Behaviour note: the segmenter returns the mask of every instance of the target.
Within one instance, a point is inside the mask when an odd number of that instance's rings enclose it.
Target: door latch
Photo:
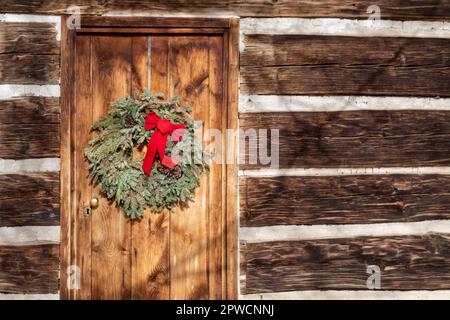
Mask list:
[[[98,207],[99,201],[97,197],[92,197],[89,202],[89,206],[85,206],[84,209],[84,213],[86,216],[90,216],[92,212],[92,210]]]
[[[89,206],[85,206],[84,209],[84,213],[86,216],[90,216],[92,211],[91,207]]]

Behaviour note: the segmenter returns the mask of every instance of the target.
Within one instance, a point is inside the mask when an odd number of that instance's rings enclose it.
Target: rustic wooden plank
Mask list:
[[[423,236],[383,237],[367,237],[351,239],[339,239],[304,241],[295,241],[256,243],[247,243],[245,252],[246,274],[245,293],[279,292],[301,290],[367,290],[367,266],[372,265],[380,266],[381,274],[381,290],[433,290],[450,288],[450,235],[438,234],[428,234]],[[275,273],[277,277],[275,282],[273,277]]]
[[[146,210],[142,218],[138,221],[133,221],[132,226],[132,299],[170,299],[169,250],[169,211],[164,211],[160,213],[153,213],[149,210]],[[148,44],[149,38],[145,36],[133,38],[133,61],[134,71],[133,76],[138,84],[138,89],[143,89],[148,87],[148,71],[150,71],[151,78],[150,85],[151,92],[160,92],[167,96],[168,92],[168,36],[152,36],[150,37],[151,45],[151,61],[150,70],[148,70]],[[138,51],[142,52],[139,57],[134,55]]]
[[[177,208],[170,216],[170,291],[171,299],[209,299],[208,272],[208,256],[209,228],[208,217],[210,212],[208,199],[209,187],[207,175],[202,175],[200,179],[194,200],[187,209]],[[209,125],[209,53],[210,41],[208,36],[185,36],[170,38],[169,43],[169,72],[170,81],[169,85],[171,96],[179,95],[183,98],[182,103],[191,106],[193,110],[193,116],[197,121],[202,121],[205,127]]]
[[[35,54],[37,55],[23,54],[0,54],[0,70],[3,70],[0,74],[0,84],[19,84],[23,85],[28,84],[42,85],[47,84],[59,84],[60,73],[59,72],[59,62],[60,58],[59,55]]]
[[[369,65],[402,67],[406,68],[423,65],[430,67],[446,67],[450,62],[449,52],[450,39],[412,38],[328,36],[308,35],[276,35],[250,34],[244,36],[244,50],[240,57],[240,66],[276,66],[307,65],[320,65],[357,66],[365,67]],[[355,52],[365,52],[360,55],[355,55]]]
[[[0,246],[0,293],[25,293],[29,294],[38,293],[58,293],[59,253],[59,245],[53,244],[41,244],[39,245],[15,246]]]
[[[35,22],[24,23],[6,22],[0,22],[0,32],[2,36],[0,39],[0,54],[52,54],[56,55],[60,54],[60,50],[59,41],[57,41],[57,32],[54,24]]]
[[[222,282],[227,279],[222,277],[222,273],[225,263],[226,252],[223,245],[224,241],[225,231],[223,227],[224,223],[224,210],[222,198],[224,194],[222,191],[224,187],[223,182],[223,171],[224,167],[220,164],[225,161],[219,162],[212,162],[210,166],[210,174],[207,178],[210,188],[207,201],[209,206],[208,221],[208,232],[209,236],[208,243],[208,268],[209,300],[221,299],[226,296],[226,285]],[[205,130],[222,128],[226,127],[226,117],[222,117],[225,112],[224,107],[223,68],[223,47],[224,39],[220,36],[210,37],[209,56],[209,114],[209,120],[205,125]],[[206,137],[206,145],[213,142],[216,138]],[[223,138],[220,145],[224,146]]]
[[[445,111],[348,111],[350,112],[280,113],[240,114],[240,127],[248,134],[250,129],[279,129],[279,165],[283,168],[308,167],[360,167],[429,166],[448,165],[450,161],[450,141],[449,137],[450,129],[450,113]],[[260,163],[250,164],[248,160],[249,146],[253,153],[258,146],[254,137],[250,137],[241,152],[247,159],[245,163],[241,163],[241,168],[246,169],[264,167]]]
[[[99,187],[95,187],[92,194],[98,196],[100,200],[99,207],[92,212],[92,237],[92,266],[91,299],[131,299],[131,224],[120,209],[113,204],[108,203],[101,195]],[[115,100],[131,94],[131,36],[107,36],[96,36],[92,41],[92,47],[93,121],[96,121],[108,111],[110,103]]]
[[[69,266],[72,265],[72,256],[73,248],[76,244],[74,237],[74,219],[75,215],[71,201],[72,191],[72,167],[72,143],[71,130],[72,122],[71,113],[75,100],[74,90],[75,78],[75,74],[73,66],[75,61],[75,34],[74,29],[68,29],[67,21],[68,17],[64,15],[61,19],[61,78],[61,126],[67,129],[61,131],[60,135],[61,143],[60,165],[61,175],[60,179],[61,187],[61,225],[60,232],[61,236],[60,257],[60,291],[59,295],[62,300],[73,299],[73,290],[71,290],[68,281],[70,275]]]
[[[238,288],[238,250],[238,219],[236,213],[238,209],[238,190],[238,145],[237,137],[226,141],[226,153],[227,159],[232,159],[231,163],[227,162],[225,175],[226,183],[226,220],[226,226],[224,226],[227,233],[226,242],[226,270],[227,290],[226,299],[237,300],[239,295]],[[227,90],[227,121],[226,128],[234,130],[236,132],[238,128],[238,110],[239,88],[238,82],[239,76],[239,37],[240,24],[239,19],[233,18],[230,21],[230,28],[225,40],[228,45],[225,57],[227,72],[226,86]],[[224,129],[222,127],[222,134]]]
[[[69,0],[58,1],[50,0],[43,1],[15,0],[5,0],[2,4],[2,12],[37,14],[60,14],[67,13],[67,9],[72,5],[76,5],[80,7],[82,14],[103,14],[114,11],[122,11],[139,13],[143,11],[158,13],[165,13],[175,11],[203,13],[211,13],[211,9],[217,13],[235,14],[244,17],[297,17],[312,18],[327,17],[368,19],[367,9],[374,2],[367,0],[361,1],[339,0],[311,1],[297,0],[268,2],[263,0],[218,1],[214,0],[206,0],[191,2],[180,0],[165,1],[153,0],[128,0],[124,1],[114,0],[110,1],[90,0],[73,1]],[[422,0],[411,2],[396,0],[380,0],[375,3],[381,8],[381,18],[395,20],[449,20],[450,5],[447,1],[437,0]]]
[[[5,100],[0,100],[0,123],[3,124],[59,124],[60,120],[60,109],[59,98],[49,97],[22,97]]]
[[[132,299],[169,299],[169,252],[168,248],[169,230],[169,212],[164,212],[156,214],[146,210],[143,216],[139,221],[132,221]],[[149,56],[148,52],[149,36],[134,36],[132,39],[132,67],[133,89],[139,92],[148,87],[148,72],[151,76],[151,92],[158,92],[167,93],[167,66],[168,37],[157,38],[151,37],[151,54],[152,58],[151,69],[148,70]],[[135,154],[144,156],[145,152],[135,151]],[[160,78],[161,73],[164,75]]]
[[[314,66],[275,66],[265,67],[251,66],[241,67],[241,89],[243,93],[268,95],[272,94],[289,95],[380,95],[401,96],[448,97],[450,94],[448,90],[450,83],[450,72],[447,66],[443,68],[437,68],[425,66],[419,66],[412,68],[400,68],[389,66],[384,67],[372,66],[347,66],[318,65]]]
[[[187,31],[187,33],[195,33],[195,30],[203,32],[205,28],[211,28],[220,29],[228,27],[229,21],[227,18],[207,18],[197,17],[193,18],[187,17],[160,17],[156,16],[148,17],[105,17],[85,16],[81,21],[81,27],[89,29],[98,27],[102,29],[109,28],[119,27],[126,30],[131,25],[135,28],[141,28],[141,30],[133,32],[141,32],[147,28],[151,28],[154,30],[147,33],[173,33],[176,29],[181,28]],[[193,30],[187,30],[187,28],[192,28]],[[121,32],[119,29],[115,32]]]
[[[92,36],[77,36],[75,39],[75,88],[74,92],[75,96],[75,106],[72,110],[73,128],[72,135],[78,146],[73,152],[72,176],[74,180],[74,185],[72,193],[73,212],[75,225],[72,231],[74,235],[72,242],[73,247],[71,251],[71,264],[80,267],[80,279],[79,288],[72,291],[74,299],[91,299],[91,289],[92,281],[91,277],[92,269],[92,256],[91,252],[92,232],[92,215],[86,215],[84,211],[93,195],[92,187],[88,178],[88,165],[84,156],[83,149],[87,147],[90,139],[90,128],[93,121],[93,112],[92,79],[91,71],[92,69],[92,59],[91,55],[92,49]]]
[[[29,174],[16,174],[0,175],[0,227],[27,226],[42,226],[59,225],[59,216],[60,212],[59,199],[59,173],[31,173]]]
[[[19,124],[0,124],[0,158],[19,159],[51,157],[58,157],[60,148],[59,137],[59,124],[29,124],[25,125]]]
[[[368,38],[352,37],[289,35],[248,35],[245,39],[245,49],[241,58],[241,87],[243,92],[253,94],[277,94],[334,95],[349,94],[386,95],[447,96],[450,83],[450,39],[394,38],[372,37]],[[355,55],[354,52],[364,52],[364,55]]]
[[[450,176],[442,175],[376,175],[374,176],[290,177],[253,178],[241,177],[240,182],[240,203],[241,227],[257,227],[275,225],[344,224],[360,224],[390,222],[409,222],[427,220],[450,219]]]

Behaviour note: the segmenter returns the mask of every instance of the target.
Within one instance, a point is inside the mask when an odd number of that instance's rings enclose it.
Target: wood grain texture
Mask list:
[[[61,19],[61,120],[61,126],[67,129],[61,131],[60,137],[61,143],[61,149],[60,153],[61,161],[61,175],[60,179],[61,201],[61,219],[60,266],[60,299],[65,300],[74,298],[73,292],[68,285],[69,273],[68,269],[72,262],[72,254],[73,248],[76,243],[74,236],[74,215],[72,203],[72,191],[74,187],[72,177],[73,162],[72,147],[72,138],[71,134],[72,128],[72,119],[71,115],[72,109],[75,103],[74,89],[75,77],[74,67],[75,61],[75,29],[68,29],[67,20],[69,18],[63,16]]]
[[[210,171],[209,175],[206,179],[209,186],[207,197],[208,209],[208,218],[207,263],[209,300],[216,300],[226,296],[226,284],[224,284],[226,277],[221,277],[226,265],[225,259],[226,257],[226,251],[224,247],[226,232],[223,227],[224,223],[224,202],[223,198],[224,194],[223,173],[225,168],[221,165],[224,161],[210,164]],[[224,39],[220,36],[210,37],[210,43],[208,55],[208,69],[209,77],[208,81],[209,95],[209,100],[208,121],[205,125],[205,130],[220,128],[226,127],[226,119],[223,115],[225,108],[223,78],[223,49]],[[209,145],[214,139],[205,135],[205,144]],[[223,145],[223,137],[222,138],[221,145]]]
[[[77,107],[71,113],[71,165],[65,169],[70,171],[72,179],[72,216],[65,228],[71,232],[70,247],[61,251],[69,257],[63,272],[67,281],[67,265],[75,264],[82,268],[82,278],[90,277],[90,281],[82,280],[82,289],[77,291],[64,288],[64,298],[75,299],[166,299],[170,298],[201,299],[220,299],[227,296],[227,278],[229,269],[226,242],[233,243],[236,239],[227,239],[227,227],[224,218],[225,184],[221,178],[226,169],[221,164],[214,167],[209,176],[203,175],[194,201],[185,208],[179,208],[173,213],[165,212],[157,214],[146,211],[140,221],[129,221],[118,208],[106,202],[99,192],[98,187],[93,187],[91,195],[100,197],[100,205],[88,219],[81,212],[88,200],[89,190],[87,176],[81,156],[88,136],[87,127],[107,111],[110,101],[131,93],[133,88],[139,91],[149,85],[152,91],[165,93],[167,98],[181,93],[185,103],[193,107],[194,118],[204,120],[204,126],[226,127],[228,118],[223,116],[227,101],[224,71],[228,69],[224,56],[228,39],[221,35],[222,29],[218,29],[212,34],[200,28],[188,31],[195,34],[168,34],[162,29],[161,34],[151,34],[150,39],[143,33],[124,33],[96,34],[82,33],[69,40],[74,46],[74,81],[76,88],[73,98]],[[147,52],[147,44],[151,44],[151,53]],[[88,40],[92,36],[90,50]],[[233,100],[237,102],[237,90]],[[233,60],[236,68],[238,58]],[[65,89],[70,94],[70,86]]]
[[[381,290],[433,290],[450,288],[450,235],[438,234],[428,234],[424,236],[382,237],[369,237],[350,239],[342,239],[256,243],[246,243],[241,254],[245,256],[246,272],[245,294],[254,293],[305,290],[367,290],[366,282],[369,276],[366,272],[369,265],[379,266],[381,273]],[[277,279],[272,278],[276,273]]]
[[[0,246],[0,293],[24,293],[29,294],[38,293],[42,294],[58,292],[59,253],[59,245],[53,244],[39,244],[41,245],[18,246]]]
[[[0,124],[0,158],[13,159],[41,158],[50,157],[58,157],[60,148],[59,135],[60,129],[58,124],[31,124],[27,125],[17,124]]]
[[[146,210],[141,219],[132,222],[132,299],[170,299],[169,248],[169,212],[156,213]],[[168,82],[167,72],[168,68],[168,37],[140,36],[132,36],[132,67],[133,87],[138,93],[149,87],[148,76],[151,75],[150,84],[151,92],[159,92],[167,94],[168,90],[167,86]],[[149,71],[149,57],[148,46],[150,42],[151,67]],[[134,151],[144,157],[145,152]]]
[[[0,54],[0,84],[19,84],[23,85],[28,84],[36,85],[55,84],[59,84],[60,73],[59,70],[59,55],[37,54]]]
[[[449,137],[450,127],[449,123],[450,113],[443,111],[351,111],[345,112],[279,113],[240,114],[240,126],[246,133],[251,129],[279,129],[279,164],[281,168],[310,167],[383,167],[406,166],[447,166],[450,162],[450,141]],[[241,163],[240,168],[247,169],[263,167],[260,163],[250,164],[248,160],[249,147],[253,150],[259,147],[252,136],[242,147],[241,154],[245,155],[246,163]]]
[[[59,84],[60,72],[60,50],[59,43],[56,38],[56,30],[54,25],[47,23],[18,23],[0,22],[0,32],[2,36],[0,39],[0,84],[33,84],[37,85],[52,84]]]
[[[92,60],[91,55],[94,39],[90,36],[77,36],[75,40],[75,63],[74,67],[75,83],[75,108],[72,109],[72,123],[73,127],[72,136],[79,145],[79,147],[73,149],[73,164],[71,168],[75,186],[72,191],[72,202],[74,206],[74,214],[76,223],[72,230],[74,236],[71,260],[71,264],[80,267],[80,281],[79,288],[72,290],[73,297],[79,300],[92,299],[91,291],[92,283],[91,275],[92,271],[92,254],[91,250],[92,234],[92,215],[85,215],[85,209],[93,195],[93,189],[88,178],[88,165],[84,156],[83,150],[88,144],[91,137],[89,133],[93,118],[92,71]]]
[[[59,98],[47,97],[39,97],[31,96],[29,97],[23,97],[4,100],[0,100],[0,124],[24,124],[28,125],[45,124],[60,124],[60,107]]]
[[[60,48],[59,41],[57,41],[57,32],[54,24],[33,22],[26,23],[0,22],[0,33],[2,36],[0,39],[0,54],[51,54],[56,55],[60,54]]]
[[[46,157],[58,157],[60,148],[59,143],[60,115],[59,98],[33,97],[22,97],[5,100],[0,100],[0,157],[5,158],[20,159]]]
[[[99,17],[95,16],[85,16],[85,18],[80,21],[82,29],[95,29],[99,27],[110,32],[121,33],[123,29],[129,32],[131,26],[135,29],[130,32],[137,33],[156,34],[175,33],[176,29],[186,30],[186,33],[204,33],[208,33],[207,30],[212,28],[216,30],[211,30],[208,32],[220,32],[222,28],[227,28],[230,20],[226,18],[221,18],[197,17],[193,18],[189,17],[183,17],[139,16],[130,17],[130,16]]]
[[[288,0],[282,1],[246,0],[226,1],[204,0],[192,2],[187,2],[180,0],[163,1],[151,0],[128,0],[124,1],[114,0],[110,1],[90,0],[73,1],[69,0],[58,1],[54,0],[5,0],[2,4],[2,12],[37,14],[64,14],[70,5],[79,5],[83,14],[103,14],[113,11],[139,12],[146,11],[157,13],[164,13],[176,11],[203,13],[209,13],[213,12],[239,15],[243,17],[299,17],[310,18],[327,17],[368,19],[367,8],[375,3],[368,1],[331,0],[319,1]],[[450,4],[445,0],[422,0],[411,2],[396,0],[380,0],[376,3],[381,9],[381,19],[402,20],[449,20]]]
[[[241,57],[241,87],[243,92],[251,94],[350,95],[354,94],[406,96],[447,96],[450,85],[450,39],[386,38],[372,37],[368,38],[350,37],[287,35],[247,35],[245,39],[245,49]],[[364,52],[360,55],[355,55],[355,52]]]
[[[434,175],[378,175],[374,176],[343,176],[321,177],[286,177],[258,178],[240,177],[240,225],[244,227],[257,227],[275,225],[349,224],[387,223],[394,222],[409,222],[427,220],[450,219],[450,213],[450,176]]]
[[[93,191],[93,195],[98,196],[100,200],[99,207],[92,212],[92,248],[92,266],[91,299],[131,299],[131,224],[120,209],[100,196],[100,190],[97,186]],[[92,40],[92,76],[93,122],[97,121],[108,112],[110,103],[115,100],[131,94],[131,36],[101,35]]]
[[[32,173],[28,174],[14,174],[0,175],[0,227],[27,226],[52,226],[59,225],[60,206],[59,201],[60,197],[59,192],[59,173]]]
[[[171,232],[169,241],[170,245],[170,293],[172,299],[208,299],[210,293],[208,283],[208,256],[209,234],[208,230],[209,212],[208,196],[210,189],[207,175],[202,175],[199,180],[200,185],[196,190],[194,200],[187,209],[176,208],[170,216],[170,226]],[[201,121],[206,128],[209,124],[209,57],[210,39],[206,36],[185,36],[170,38],[169,43],[169,88],[171,96],[179,95],[184,99],[180,102],[193,108],[192,115],[197,121]],[[200,137],[204,134],[200,132]]]
[[[224,176],[226,180],[226,217],[226,250],[226,269],[227,291],[226,298],[232,300],[238,299],[238,236],[238,218],[236,213],[238,209],[238,153],[239,143],[236,136],[226,142],[227,158],[232,160],[226,167],[226,172]],[[239,76],[239,36],[240,24],[239,19],[234,18],[230,20],[230,28],[226,40],[228,43],[228,49],[225,54],[226,56],[224,68],[228,69],[227,78],[227,129],[232,129],[236,132],[238,129],[238,122]]]

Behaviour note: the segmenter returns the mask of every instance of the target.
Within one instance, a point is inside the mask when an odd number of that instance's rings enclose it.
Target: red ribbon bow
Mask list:
[[[142,167],[145,174],[149,177],[156,153],[157,151],[162,165],[171,168],[175,167],[179,161],[173,159],[165,154],[167,140],[169,133],[174,142],[180,141],[185,128],[184,124],[172,124],[169,120],[160,118],[153,112],[148,112],[145,123],[145,130],[151,130],[156,128],[149,142],[148,147]]]

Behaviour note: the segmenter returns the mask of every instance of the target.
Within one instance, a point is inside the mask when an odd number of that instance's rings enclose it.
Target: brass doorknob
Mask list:
[[[90,206],[93,210],[94,209],[98,207],[99,201],[97,197],[92,197],[90,200]]]

